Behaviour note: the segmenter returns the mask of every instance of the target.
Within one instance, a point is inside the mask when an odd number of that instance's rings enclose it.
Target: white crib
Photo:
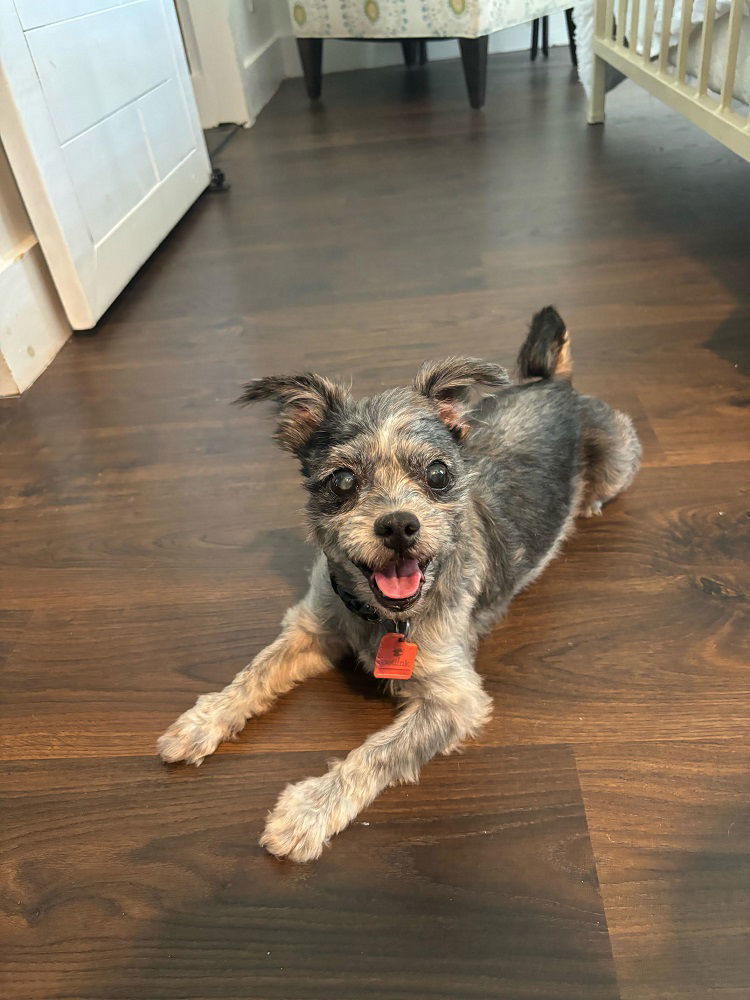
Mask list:
[[[589,94],[588,119],[590,124],[603,123],[605,106],[605,64],[609,64],[689,119],[736,153],[750,161],[750,3],[746,0],[593,0],[593,5],[581,4],[576,9],[579,31],[579,61],[582,45],[586,44],[586,16],[593,16],[592,40],[593,68],[587,80],[585,60],[581,78]]]

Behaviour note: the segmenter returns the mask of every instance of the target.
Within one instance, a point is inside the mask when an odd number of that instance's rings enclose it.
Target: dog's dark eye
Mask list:
[[[342,469],[333,473],[331,477],[331,487],[336,494],[342,497],[350,496],[356,488],[357,483],[355,475],[349,469]]]
[[[436,491],[441,491],[446,489],[450,482],[450,475],[447,467],[442,461],[434,461],[427,467],[425,475],[426,481],[430,488]]]

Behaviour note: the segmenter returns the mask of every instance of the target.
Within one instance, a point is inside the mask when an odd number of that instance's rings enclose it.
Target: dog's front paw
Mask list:
[[[259,844],[278,857],[287,857],[296,862],[308,862],[318,858],[331,837],[345,827],[350,820],[346,803],[336,785],[335,775],[330,772],[322,777],[311,778],[296,784],[289,784],[281,794],[268,820]]]
[[[222,692],[201,695],[194,707],[182,714],[157,741],[157,749],[164,762],[171,763],[181,761],[199,766],[205,758],[213,753],[222,742],[233,738],[246,722],[245,717],[228,714],[226,700]]]
[[[583,508],[582,515],[587,518],[591,518],[593,516],[601,516],[602,514],[603,503],[600,501],[593,501]]]

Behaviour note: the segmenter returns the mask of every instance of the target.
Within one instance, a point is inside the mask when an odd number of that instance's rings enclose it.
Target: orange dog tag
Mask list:
[[[407,641],[404,635],[392,632],[386,634],[380,642],[375,661],[374,676],[380,678],[405,680],[411,677],[419,646]]]

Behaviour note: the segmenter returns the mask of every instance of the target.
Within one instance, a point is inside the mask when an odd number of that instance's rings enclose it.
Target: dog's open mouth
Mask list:
[[[400,601],[416,597],[421,587],[423,579],[423,573],[418,561],[414,558],[398,560],[390,563],[382,569],[373,571],[371,579],[380,594],[387,598]]]
[[[414,558],[397,559],[375,570],[360,563],[359,568],[367,578],[373,592],[381,604],[401,611],[417,601],[420,595],[424,581],[427,562],[421,562]]]

